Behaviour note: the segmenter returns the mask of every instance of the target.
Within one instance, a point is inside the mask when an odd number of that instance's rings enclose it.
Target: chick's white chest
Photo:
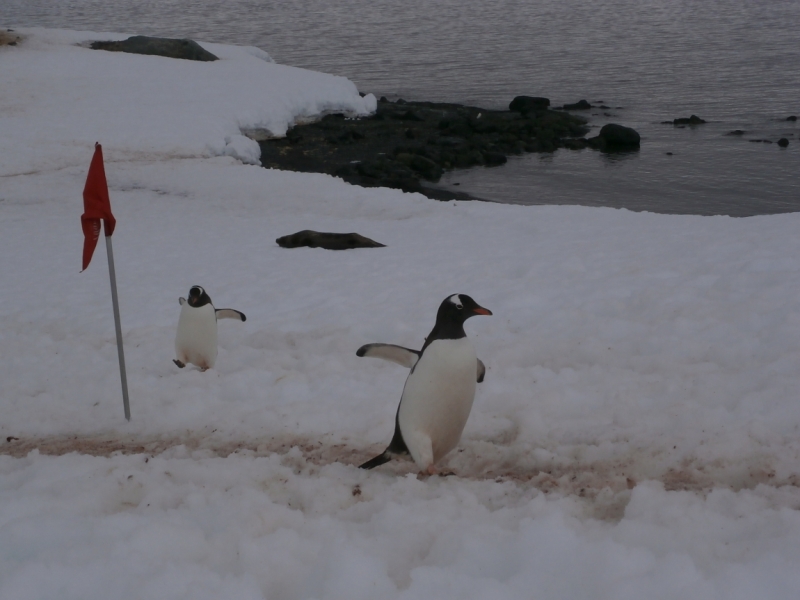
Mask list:
[[[434,463],[440,459],[457,445],[473,404],[476,386],[476,352],[467,337],[459,339],[436,340],[428,346],[406,381],[398,413],[399,425],[407,445],[413,445],[418,433],[424,433],[431,441]],[[416,461],[415,448],[409,446],[409,450]]]
[[[216,314],[213,305],[209,304],[199,307],[191,307],[187,302],[182,306],[175,343],[176,352],[178,359],[185,363],[190,363],[205,368],[213,367],[217,354],[217,327]]]

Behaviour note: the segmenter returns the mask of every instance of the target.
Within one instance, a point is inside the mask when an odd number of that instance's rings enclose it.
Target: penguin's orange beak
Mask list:
[[[493,313],[489,310],[485,308],[482,307],[478,307],[473,309],[474,314],[480,315],[491,316]]]

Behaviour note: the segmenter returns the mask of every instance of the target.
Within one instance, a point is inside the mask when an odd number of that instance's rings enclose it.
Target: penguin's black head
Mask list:
[[[478,305],[470,296],[463,294],[455,294],[446,298],[439,307],[435,324],[433,329],[427,337],[422,352],[433,342],[437,340],[457,340],[466,337],[463,325],[468,318],[478,315],[492,315],[491,311]]]
[[[450,323],[461,325],[470,317],[478,315],[492,315],[491,311],[478,305],[471,297],[465,294],[455,294],[446,298],[440,305],[437,315],[437,326],[441,324]]]
[[[203,306],[207,304],[211,304],[211,300],[205,291],[201,286],[193,286],[190,290],[187,302],[190,306],[195,307],[199,307]]]

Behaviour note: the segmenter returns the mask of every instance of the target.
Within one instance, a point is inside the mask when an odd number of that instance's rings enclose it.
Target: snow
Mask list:
[[[800,593],[800,401],[799,214],[749,218],[674,216],[581,207],[439,202],[393,190],[357,188],[331,177],[255,167],[258,146],[241,132],[282,134],[291,123],[334,109],[366,115],[375,105],[345,79],[274,64],[258,49],[202,44],[222,60],[209,64],[89,50],[80,43],[125,35],[28,29],[20,46],[0,48],[0,342],[0,599],[86,598],[610,598],[786,599]],[[387,445],[407,370],[387,362],[357,358],[354,351],[365,343],[384,342],[420,348],[441,300],[465,292],[495,315],[468,320],[466,329],[487,369],[461,443],[440,465],[456,474],[419,480],[412,462],[396,462],[368,472],[353,467]],[[82,193],[94,142],[102,142],[117,228],[113,237],[133,420],[124,421],[105,255],[101,243],[88,270],[80,275]],[[242,310],[247,322],[221,321],[218,364],[206,373],[172,364],[180,297],[194,284],[203,285],[217,306]],[[386,244],[386,248],[343,251],[279,248],[274,239],[302,229],[359,233]]]
[[[85,153],[98,139],[103,141],[106,161],[229,155],[250,164],[260,164],[257,144],[241,135],[243,129],[281,136],[295,120],[333,110],[363,115],[375,110],[375,96],[360,98],[354,84],[346,79],[273,63],[268,54],[255,48],[203,44],[221,60],[208,63],[103,51],[90,51],[86,46],[94,40],[125,40],[128,35],[32,29],[20,52],[8,47],[3,49],[3,132],[0,147],[4,159],[0,171],[1,176],[81,164]]]

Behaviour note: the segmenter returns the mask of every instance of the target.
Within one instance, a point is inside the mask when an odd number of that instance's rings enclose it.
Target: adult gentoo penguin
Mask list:
[[[229,318],[244,321],[247,317],[239,311],[232,309],[215,309],[209,296],[201,286],[194,286],[190,289],[188,300],[183,297],[179,298],[181,309],[175,343],[176,358],[174,362],[179,368],[183,368],[189,363],[196,365],[203,371],[213,367],[217,356],[217,319]]]
[[[485,370],[463,328],[465,320],[476,315],[492,315],[491,311],[478,305],[469,295],[455,294],[446,298],[439,307],[435,324],[420,351],[387,344],[368,344],[358,349],[357,355],[382,358],[411,368],[402,393],[396,416],[395,432],[390,444],[383,453],[362,464],[359,468],[370,469],[390,461],[393,455],[410,454],[422,471],[432,475],[436,473],[435,464],[458,444],[472,406],[477,382],[483,381]]]

